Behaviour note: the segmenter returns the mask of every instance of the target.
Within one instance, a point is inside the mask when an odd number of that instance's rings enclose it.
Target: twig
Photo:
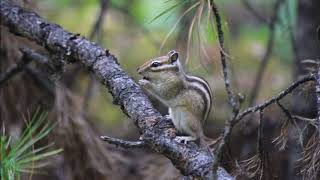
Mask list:
[[[45,75],[39,71],[29,65],[26,65],[24,68],[25,72],[30,76],[36,85],[41,87],[41,89],[45,89],[49,94],[52,97],[56,96],[55,95],[54,83]],[[35,51],[28,48],[22,48],[20,49],[23,54],[24,54],[22,58],[25,60],[32,61],[36,62],[40,64],[45,64],[49,66],[49,64],[48,57],[45,56],[36,52]]]
[[[225,85],[228,97],[229,103],[231,106],[234,114],[237,114],[239,110],[239,104],[237,100],[234,96],[231,89],[231,83],[228,71],[227,63],[227,59],[225,54],[226,50],[224,46],[224,34],[222,28],[222,24],[220,15],[217,7],[214,1],[212,0],[211,0],[211,4],[213,13],[215,18],[217,29],[218,36],[220,47],[220,51],[221,61],[224,78]]]
[[[294,115],[283,105],[282,104],[278,99],[276,102],[276,103],[284,113],[287,117],[289,121],[293,126],[299,130],[299,134],[302,134],[301,130],[298,125],[296,121],[296,119],[304,121],[306,121],[311,120],[310,119],[295,115]],[[310,122],[312,121],[308,121]],[[303,120],[304,119],[306,120]],[[301,143],[302,145],[302,142]]]
[[[226,52],[224,46],[224,34],[222,28],[222,24],[220,15],[217,7],[214,1],[212,0],[211,1],[211,7],[215,18],[218,36],[220,47],[220,52],[222,68],[224,79],[225,86],[227,93],[228,97],[228,101],[232,109],[233,114],[231,118],[226,122],[225,128],[223,132],[221,140],[216,150],[215,149],[216,154],[216,158],[214,159],[213,166],[213,172],[217,173],[217,169],[222,156],[222,152],[225,145],[227,143],[232,131],[233,126],[233,122],[239,111],[240,106],[238,100],[235,98],[231,89],[231,83],[228,71],[227,63],[226,61],[227,59],[225,53]],[[215,179],[216,174],[215,173],[214,177]]]
[[[34,61],[41,64],[45,64],[48,63],[48,58],[28,48],[20,48],[20,50],[22,53],[23,54],[20,61],[15,65],[14,65],[11,67],[4,73],[0,75],[0,89],[3,84],[4,84],[10,79],[16,75],[24,70],[28,65],[31,61]]]
[[[293,115],[293,118],[299,120],[307,122],[310,124],[314,125],[317,118],[308,118],[301,116],[297,115]]]
[[[293,121],[294,120],[293,116],[289,110],[283,105],[281,104],[279,100],[277,100],[276,103],[284,113],[287,117],[290,122],[290,123],[294,124]]]
[[[247,10],[255,17],[260,21],[266,24],[270,24],[270,19],[266,18],[257,11],[248,1],[249,0],[242,0],[242,3]]]
[[[313,74],[311,74],[293,83],[286,89],[281,92],[276,96],[270,99],[259,105],[248,108],[238,115],[234,123],[236,124],[237,123],[247,115],[254,112],[265,109],[268,106],[283,98],[294,90],[294,89],[308,81],[314,81],[315,79],[315,75]]]
[[[120,139],[110,137],[106,136],[101,136],[100,138],[104,141],[106,141],[111,144],[125,148],[141,148],[146,147],[146,143],[145,145],[144,141],[127,141]]]
[[[89,38],[89,39],[93,40],[95,37],[99,37],[101,29],[102,26],[104,21],[108,6],[109,2],[109,0],[100,0],[100,11],[98,15],[94,25],[90,33]],[[97,39],[98,41],[100,40],[98,39]]]
[[[276,144],[280,144],[282,140],[282,144],[279,149],[282,150],[284,150],[288,141],[288,125],[293,125],[297,130],[300,136],[298,137],[301,137],[301,136],[303,133],[297,123],[296,120],[297,119],[295,115],[292,115],[292,114],[285,106],[280,103],[280,101],[276,101],[277,104],[287,117],[288,120],[283,123],[281,129],[281,135],[272,142],[276,142],[278,140],[280,141]],[[302,138],[298,138],[301,145],[303,145],[303,141]]]
[[[279,12],[281,5],[284,1],[285,0],[277,0],[275,3],[274,8],[274,12],[270,20],[269,27],[269,31],[270,35],[267,44],[267,48],[265,53],[263,57],[259,66],[258,70],[254,83],[254,85],[250,94],[249,101],[249,106],[251,106],[255,103],[256,97],[257,97],[260,90],[260,88],[263,76],[264,73],[271,56],[273,49],[274,42],[275,36],[275,30],[276,24],[278,20]]]
[[[16,64],[10,67],[2,74],[0,74],[0,88],[10,79],[21,72],[28,63],[30,63],[32,58],[24,58],[25,54],[26,53],[24,53],[22,59]],[[23,50],[21,51],[24,52]]]
[[[262,180],[266,173],[265,170],[266,167],[265,166],[266,161],[265,157],[266,153],[264,147],[264,141],[263,124],[263,110],[260,110],[259,113],[259,120],[258,137],[257,149],[259,160],[260,158],[261,167],[262,168],[257,171],[260,171],[260,178],[258,179]]]
[[[90,101],[91,100],[95,90],[96,90],[97,82],[96,78],[90,71],[89,78],[89,79],[87,83],[87,87],[86,91],[84,95],[83,103],[83,107],[82,107],[85,112],[88,108]]]
[[[217,160],[221,155],[222,150],[224,146],[227,142],[230,135],[233,127],[239,122],[247,115],[254,112],[263,110],[270,105],[280,100],[290,93],[299,86],[309,81],[314,81],[315,79],[315,74],[311,74],[293,83],[286,89],[281,92],[276,96],[270,99],[259,105],[252,107],[250,107],[240,113],[236,115],[230,120],[227,123],[225,127],[223,135],[216,151],[216,155],[217,157],[214,162],[213,167],[215,169],[219,161],[220,160]]]
[[[46,90],[51,97],[55,97],[55,87],[53,82],[51,82],[51,80],[46,77],[48,76],[44,76],[44,74],[32,67],[28,66],[25,68],[26,73],[31,77],[35,84],[36,85],[40,88]]]
[[[290,111],[283,105],[282,104],[278,99],[276,102],[277,106],[278,105],[282,111],[287,117],[290,123],[293,125],[298,129],[299,129],[299,128],[295,120],[294,114],[293,116]]]

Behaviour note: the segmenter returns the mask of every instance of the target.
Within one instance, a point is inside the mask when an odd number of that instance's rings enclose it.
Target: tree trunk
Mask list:
[[[320,0],[299,0],[297,6],[297,20],[294,35],[295,42],[294,43],[294,48],[295,60],[293,66],[293,71],[294,79],[296,79],[303,75],[307,74],[311,71],[307,71],[304,67],[306,66],[303,63],[304,60],[315,60],[320,63],[320,42],[317,38],[317,28],[320,24]],[[291,103],[292,105],[291,110],[293,114],[302,116],[304,117],[313,118],[317,116],[317,109],[315,93],[315,89],[313,84],[309,84],[309,86],[299,89],[295,92]],[[289,143],[288,156],[289,156],[288,160],[286,178],[287,179],[297,180],[303,178],[294,170],[297,166],[297,161],[301,156],[302,150],[296,138],[291,138]],[[307,141],[309,132],[305,131],[303,134],[304,138],[304,141]],[[299,126],[304,127],[305,123],[299,121]],[[298,132],[292,132],[294,134]],[[296,131],[292,129],[291,131]]]

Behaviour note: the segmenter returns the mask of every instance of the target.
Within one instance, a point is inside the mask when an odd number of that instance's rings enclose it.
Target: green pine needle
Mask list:
[[[30,121],[27,125],[26,128],[19,139],[16,143],[11,143],[11,137],[4,136],[6,134],[1,135],[0,140],[0,158],[1,162],[0,171],[1,179],[7,180],[11,180],[20,179],[20,173],[27,173],[31,174],[38,173],[42,173],[38,170],[48,165],[50,163],[45,159],[62,152],[62,149],[50,150],[48,149],[54,145],[54,143],[50,143],[47,145],[34,149],[35,144],[46,137],[54,128],[54,124],[50,123],[46,121],[47,113],[44,113],[37,109]]]
[[[189,1],[187,0],[179,0],[177,3],[171,6],[164,10],[151,20],[149,23],[151,23],[158,19],[164,15],[172,11],[178,7],[182,5],[187,2]],[[173,0],[169,0],[164,3],[167,3],[171,1]]]

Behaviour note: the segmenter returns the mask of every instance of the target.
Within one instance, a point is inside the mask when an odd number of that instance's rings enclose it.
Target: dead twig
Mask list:
[[[276,96],[268,100],[263,103],[256,106],[250,107],[240,113],[239,114],[236,119],[234,123],[238,123],[241,120],[246,116],[251,113],[264,109],[268,106],[280,100],[290,93],[299,86],[309,81],[314,81],[315,79],[315,74],[311,74],[309,75],[304,77],[291,84],[289,87],[282,91]]]
[[[28,64],[30,63],[33,58],[30,58],[30,55],[25,53],[25,51],[29,51],[26,49],[21,49],[21,51],[23,54],[23,56],[20,61],[16,64],[8,68],[4,73],[0,74],[0,88],[8,81],[13,77],[23,71],[24,67]]]
[[[272,176],[272,169],[270,165],[270,161],[268,153],[265,149],[264,144],[263,122],[263,110],[259,110],[259,120],[258,135],[257,150],[257,154],[250,158],[246,160],[241,161],[240,168],[244,170],[245,173],[242,173],[248,177],[248,178],[253,179],[257,179],[257,177],[259,177],[258,179],[260,180],[265,179],[270,180],[268,179],[273,179]]]
[[[318,130],[315,130],[311,137],[309,139],[303,150],[302,154],[302,158],[298,160],[300,168],[301,166],[300,172],[303,176],[303,179],[311,180],[315,180],[319,179],[320,173],[320,141],[319,134],[320,134]]]
[[[309,81],[314,81],[315,79],[315,74],[310,74],[310,75],[303,78],[293,83],[286,89],[281,92],[277,95],[261,104],[256,106],[250,107],[246,109],[237,115],[236,115],[229,121],[227,123],[224,130],[222,137],[218,146],[217,150],[220,150],[217,152],[216,150],[216,155],[218,158],[219,153],[218,152],[222,153],[222,150],[223,146],[227,143],[233,127],[243,119],[247,115],[258,111],[262,111],[270,105],[280,100],[289,94],[295,89],[301,85]],[[214,162],[214,169],[220,161],[216,160]]]
[[[280,101],[276,101],[276,103],[280,108],[284,114],[288,117],[282,120],[281,119],[280,135],[273,140],[272,143],[276,143],[274,144],[279,147],[279,151],[283,151],[286,148],[289,137],[289,129],[290,125],[295,125],[295,128],[296,126],[298,130],[299,128],[297,125],[293,116],[290,112],[285,106],[280,103]]]
[[[97,38],[97,40],[99,41],[101,40],[97,37],[100,37],[101,33],[101,29],[105,18],[106,14],[108,8],[109,0],[100,0],[100,11],[93,26],[89,36],[89,39],[93,40],[96,36]]]
[[[144,141],[138,140],[140,141],[128,141],[120,139],[110,137],[106,136],[101,136],[100,138],[104,141],[106,141],[111,144],[122,147],[123,148],[141,148],[146,147],[146,143],[145,145]]]

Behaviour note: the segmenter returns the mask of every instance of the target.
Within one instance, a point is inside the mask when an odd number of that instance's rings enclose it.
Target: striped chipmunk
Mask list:
[[[177,51],[173,50],[166,55],[152,59],[146,62],[137,69],[138,73],[144,77],[139,82],[139,84],[152,95],[158,99],[169,108],[169,116],[172,120],[175,127],[179,133],[189,135],[187,136],[178,136],[174,139],[181,143],[187,143],[190,141],[194,141],[199,142],[201,147],[205,141],[206,137],[204,135],[202,126],[209,114],[212,104],[212,97],[210,88],[208,84],[204,79],[186,74],[179,60],[179,55]]]

